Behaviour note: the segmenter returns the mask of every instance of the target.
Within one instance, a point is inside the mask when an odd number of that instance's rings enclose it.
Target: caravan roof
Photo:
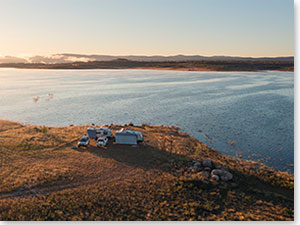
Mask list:
[[[96,128],[96,132],[98,136],[98,134],[102,136],[104,135],[110,137],[112,137],[112,133],[110,129],[109,128],[105,128],[101,127],[100,128]]]
[[[123,135],[136,135],[134,131],[129,130],[122,128],[121,130],[117,131],[116,130],[116,134]]]

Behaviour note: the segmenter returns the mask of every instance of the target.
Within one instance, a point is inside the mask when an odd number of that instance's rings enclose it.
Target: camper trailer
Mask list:
[[[110,129],[108,128],[87,128],[87,134],[89,137],[90,138],[96,140],[100,137],[104,137],[104,136],[108,138],[111,138],[112,137],[112,133]]]
[[[121,130],[116,132],[115,135],[115,143],[118,144],[123,144],[136,145],[137,143],[137,136],[135,132],[130,130],[122,129]]]
[[[112,136],[112,133],[110,129],[108,128],[96,128],[96,135],[97,137],[101,137],[105,136],[109,138],[113,137]]]
[[[87,134],[90,139],[92,139],[97,140],[96,131],[96,129],[94,128],[87,128]]]

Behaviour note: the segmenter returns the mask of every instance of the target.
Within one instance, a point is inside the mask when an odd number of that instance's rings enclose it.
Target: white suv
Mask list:
[[[90,141],[89,137],[87,136],[82,136],[78,142],[77,146],[78,146],[79,149],[81,146],[87,147]]]
[[[106,146],[108,142],[108,138],[106,137],[99,137],[97,140],[97,147],[102,147]]]

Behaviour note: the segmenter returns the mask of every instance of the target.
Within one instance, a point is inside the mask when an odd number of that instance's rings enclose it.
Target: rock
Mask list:
[[[215,165],[215,168],[218,169],[223,169],[222,166],[218,165]]]
[[[208,171],[204,171],[203,170],[202,175],[204,178],[209,178],[210,177],[210,173]]]
[[[219,176],[217,175],[212,175],[212,177],[211,178],[217,181],[219,180]]]
[[[211,168],[207,167],[205,167],[204,170],[209,172],[210,170],[211,172]]]
[[[209,181],[207,180],[202,180],[203,183],[208,184],[209,184]]]
[[[202,163],[203,167],[207,167],[212,168],[213,167],[212,163],[213,165],[212,160],[203,160]]]
[[[199,168],[195,166],[192,166],[187,169],[191,171],[195,171]]]
[[[213,170],[212,170],[211,174],[214,175],[218,175],[218,176],[223,174],[223,170],[219,169],[215,169]]]
[[[233,175],[229,172],[223,169],[214,169],[213,171],[212,169],[211,175],[215,175],[219,176],[220,180],[225,181],[225,182],[231,180],[233,177]]]
[[[227,174],[226,172],[222,179],[223,181],[227,181],[232,180],[233,176],[230,172],[227,171]]]
[[[196,161],[194,164],[194,166],[199,167],[197,168],[201,167],[201,162]]]
[[[198,167],[199,172],[200,171],[203,171],[204,169],[204,167]]]
[[[224,176],[220,176],[220,178],[222,181],[226,181],[226,177]]]

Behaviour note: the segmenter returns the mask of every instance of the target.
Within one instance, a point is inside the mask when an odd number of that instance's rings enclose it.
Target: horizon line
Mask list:
[[[91,56],[95,55],[100,56],[111,56],[118,57],[133,56],[154,57],[158,56],[161,57],[188,56],[192,56],[213,57],[230,57],[251,58],[269,58],[290,57],[296,57],[293,55],[287,55],[267,56],[246,56],[236,55],[216,54],[212,55],[192,54],[184,54],[180,53],[176,54],[166,54],[168,55],[160,54],[145,55],[141,54],[113,54],[93,53],[81,53],[67,52],[63,52],[61,53],[41,54],[19,53],[21,54],[4,54],[6,55],[0,54],[0,58],[3,57],[12,57],[25,58],[37,56],[41,56],[45,57],[59,55],[66,55],[71,54],[76,55]]]

